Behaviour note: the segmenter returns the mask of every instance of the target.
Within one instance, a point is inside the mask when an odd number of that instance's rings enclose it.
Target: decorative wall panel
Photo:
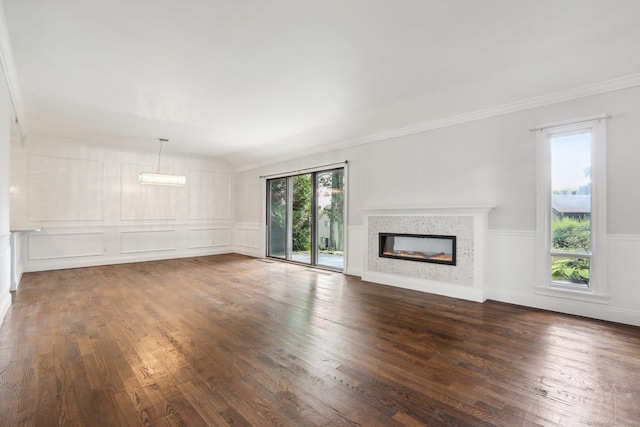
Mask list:
[[[129,231],[121,232],[120,236],[121,252],[123,254],[176,250],[177,231],[173,230],[151,230],[149,231]]]
[[[90,257],[103,255],[103,232],[84,232],[50,233],[42,232],[35,234],[29,234],[29,260],[39,260],[56,259],[78,257]]]
[[[212,247],[221,246],[226,246],[230,245],[231,239],[230,228],[211,228],[209,229],[190,229],[188,232],[188,248],[191,249]]]
[[[253,248],[259,248],[264,236],[259,228],[237,227],[235,229],[235,245],[238,246]]]
[[[230,219],[231,178],[229,173],[210,172],[190,170],[188,178],[189,198],[189,219],[201,220],[222,219]]]
[[[185,187],[181,187],[160,185],[147,185],[139,183],[139,173],[145,171],[155,171],[157,166],[146,165],[126,164],[122,163],[121,168],[121,220],[171,220],[176,219],[176,208],[178,192],[186,191]],[[175,173],[168,169],[163,169],[162,172]]]
[[[29,221],[61,221],[84,220],[103,220],[103,162],[90,160],[48,156],[30,154],[28,162],[28,189]]]

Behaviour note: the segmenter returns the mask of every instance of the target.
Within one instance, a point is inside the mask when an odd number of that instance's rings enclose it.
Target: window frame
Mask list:
[[[602,302],[608,301],[606,285],[606,143],[606,114],[544,125],[536,128],[537,166],[537,267],[535,287],[539,293],[580,298],[603,297]],[[591,236],[590,275],[588,287],[557,282],[551,279],[551,261],[552,257],[551,238],[552,215],[551,160],[551,141],[554,136],[589,132],[591,136]]]

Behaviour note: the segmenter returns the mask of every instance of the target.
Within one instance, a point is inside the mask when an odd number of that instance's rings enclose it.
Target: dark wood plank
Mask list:
[[[0,331],[0,426],[82,425],[87,426],[307,426],[500,426],[635,425],[640,419],[640,328],[603,322],[489,301],[480,304],[364,282],[352,277],[280,262],[266,263],[237,254],[25,274]]]

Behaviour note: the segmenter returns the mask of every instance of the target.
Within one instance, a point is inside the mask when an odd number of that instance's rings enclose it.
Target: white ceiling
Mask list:
[[[156,149],[158,137],[171,139],[166,150],[220,157],[240,166],[264,161],[383,132],[633,74],[640,73],[640,0],[108,0],[2,0],[24,105],[29,132],[102,143],[106,141]]]

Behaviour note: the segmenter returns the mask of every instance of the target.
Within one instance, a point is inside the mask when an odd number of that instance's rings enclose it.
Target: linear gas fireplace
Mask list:
[[[413,234],[379,233],[379,257],[451,265],[456,265],[456,236],[429,235]]]

